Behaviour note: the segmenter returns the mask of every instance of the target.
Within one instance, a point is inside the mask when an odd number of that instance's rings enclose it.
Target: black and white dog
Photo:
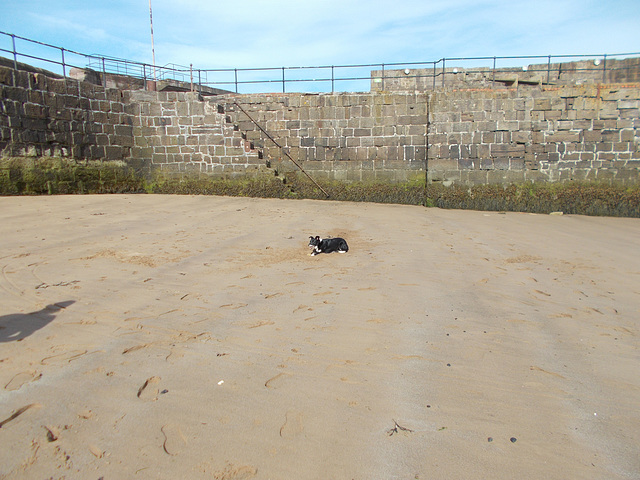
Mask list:
[[[314,256],[320,253],[331,253],[335,251],[342,253],[346,253],[349,249],[346,241],[342,238],[335,238],[323,239],[318,236],[310,236],[309,246],[313,249],[311,255]]]

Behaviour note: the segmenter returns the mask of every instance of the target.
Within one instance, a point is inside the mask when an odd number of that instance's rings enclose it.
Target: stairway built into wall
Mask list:
[[[260,155],[235,127],[227,122],[224,114],[211,102],[200,100],[197,93],[161,92],[150,92],[136,91],[130,93],[132,106],[134,143],[131,154],[133,158],[144,159],[150,162],[151,167],[170,172],[192,172],[227,175],[257,173],[263,172],[265,164]]]
[[[229,120],[262,152],[265,159],[278,168],[293,168],[284,159],[282,152],[262,131],[257,123],[298,163],[317,178],[350,181],[381,181],[400,182],[424,177],[426,160],[427,97],[422,94],[408,94],[404,93],[388,95],[339,93],[335,94],[281,94],[220,96],[209,101],[217,103],[228,115]],[[236,102],[243,108],[237,108]]]

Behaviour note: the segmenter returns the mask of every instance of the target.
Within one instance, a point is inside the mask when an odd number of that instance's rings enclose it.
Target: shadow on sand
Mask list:
[[[24,314],[12,314],[0,316],[0,343],[22,340],[48,324],[55,318],[57,313],[76,302],[72,300],[71,300],[48,305],[39,311],[32,312]]]

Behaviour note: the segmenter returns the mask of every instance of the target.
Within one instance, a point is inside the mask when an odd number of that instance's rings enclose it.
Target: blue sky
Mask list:
[[[294,0],[258,1],[152,0],[156,61],[157,65],[175,64],[190,65],[202,69],[419,62],[454,57],[626,53],[640,51],[640,0],[536,0],[332,0],[314,1]],[[148,0],[0,0],[0,30],[83,53],[109,56],[151,63],[151,49]],[[10,41],[0,35],[0,48],[10,48]]]

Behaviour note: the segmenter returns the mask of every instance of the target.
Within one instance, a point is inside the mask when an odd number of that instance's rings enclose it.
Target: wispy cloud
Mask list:
[[[334,0],[316,1],[282,0],[275,2],[260,0],[245,0],[241,2],[215,2],[204,0],[152,0],[157,64],[193,64],[200,68],[324,65],[429,61],[445,57],[602,53],[640,51],[640,11],[635,0],[611,0],[604,2],[593,0],[428,0]],[[113,0],[105,1],[69,0],[53,3],[43,0],[4,0],[0,5],[0,29],[83,52],[100,54],[147,62],[151,61],[148,1]]]

